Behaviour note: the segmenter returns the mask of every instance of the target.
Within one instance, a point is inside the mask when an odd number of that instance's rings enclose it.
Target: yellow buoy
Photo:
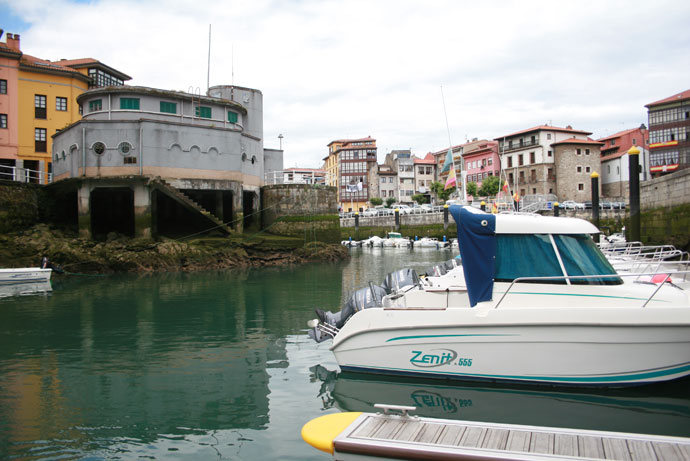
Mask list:
[[[361,415],[361,412],[342,412],[321,416],[310,421],[303,426],[301,433],[303,440],[312,446],[322,451],[333,454],[333,441],[338,435]]]

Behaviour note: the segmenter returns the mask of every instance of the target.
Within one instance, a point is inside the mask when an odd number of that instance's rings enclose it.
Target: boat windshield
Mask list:
[[[554,249],[550,234],[498,234],[496,241],[495,281],[508,282],[520,277],[564,277],[564,274]],[[590,275],[607,275],[616,273],[588,235],[555,235],[554,240],[567,274],[571,276]],[[622,283],[621,279],[617,278],[597,278],[582,280],[571,280],[572,284],[617,284]],[[530,283],[567,284],[565,278],[555,280],[535,280]]]
[[[554,235],[554,239],[566,271],[570,276],[603,275],[612,275],[617,274],[615,270],[597,247],[593,240],[587,235]],[[606,278],[576,279],[571,280],[571,284],[620,284],[624,282],[618,277],[608,277]]]

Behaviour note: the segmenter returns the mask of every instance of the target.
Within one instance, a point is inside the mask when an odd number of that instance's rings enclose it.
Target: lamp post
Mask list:
[[[282,150],[282,139],[285,137],[281,134],[278,135],[279,143],[279,149]]]

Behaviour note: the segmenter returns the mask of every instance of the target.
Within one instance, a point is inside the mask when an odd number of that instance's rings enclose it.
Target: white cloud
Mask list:
[[[690,5],[669,0],[656,2],[544,1],[368,1],[276,0],[228,1],[98,0],[88,2],[32,0],[14,1],[0,0],[0,5],[32,26],[22,33],[22,49],[29,54],[48,59],[93,57],[134,77],[130,84],[169,89],[207,88],[208,24],[212,24],[210,84],[233,84],[260,89],[264,95],[265,147],[278,147],[278,134],[284,134],[285,166],[319,167],[329,142],[338,138],[371,136],[377,139],[381,156],[391,149],[410,148],[418,154],[444,149],[449,144],[440,90],[442,85],[453,144],[475,137],[490,139],[539,124],[569,125],[602,136],[646,122],[645,104],[687,89],[690,70]]]

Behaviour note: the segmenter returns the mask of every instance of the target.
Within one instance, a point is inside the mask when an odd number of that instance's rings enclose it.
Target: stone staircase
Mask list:
[[[153,179],[149,183],[150,187],[154,188],[165,194],[190,211],[204,217],[213,226],[209,226],[209,230],[212,228],[217,229],[227,235],[232,234],[233,230],[210,212],[197,203],[188,196],[162,179],[158,177]]]

